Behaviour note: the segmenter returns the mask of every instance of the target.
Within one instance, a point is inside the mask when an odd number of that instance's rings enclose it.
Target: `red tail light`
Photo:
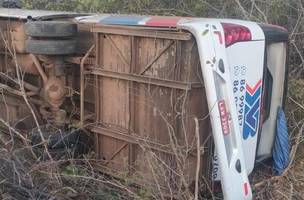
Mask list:
[[[225,35],[225,41],[226,47],[230,46],[235,43],[244,41],[248,41],[252,40],[252,35],[250,31],[247,27],[240,25],[228,23],[222,23]]]
[[[245,196],[248,196],[249,192],[248,183],[244,183],[244,192]]]

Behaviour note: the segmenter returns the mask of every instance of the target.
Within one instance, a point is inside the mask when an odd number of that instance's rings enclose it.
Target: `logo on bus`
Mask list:
[[[249,138],[249,136],[254,137],[257,133],[259,126],[260,110],[261,102],[262,84],[262,80],[261,80],[253,87],[247,84],[246,87],[246,92],[245,103],[246,101],[245,108],[245,120],[243,128],[243,137],[245,140]]]

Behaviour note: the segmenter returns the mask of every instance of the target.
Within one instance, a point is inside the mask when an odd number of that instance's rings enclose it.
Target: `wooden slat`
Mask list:
[[[169,145],[168,146],[157,143],[152,141],[148,139],[142,138],[139,137],[139,134],[133,133],[130,134],[126,132],[124,133],[119,131],[111,130],[111,129],[99,126],[93,126],[92,128],[91,126],[91,131],[100,135],[116,139],[121,141],[126,142],[130,144],[142,145],[146,147],[147,148],[153,149],[158,151],[170,154],[174,154]]]
[[[128,133],[131,134],[134,132],[136,124],[135,120],[136,94],[136,89],[137,85],[135,82],[131,81],[132,82],[129,82],[130,91],[129,96],[130,99],[129,104],[130,117],[129,124],[129,128]],[[138,38],[134,36],[132,36],[131,38],[130,36],[131,54],[130,73],[135,73],[137,64]],[[136,157],[136,145],[130,143],[129,146],[129,173],[132,173],[135,167]]]
[[[168,39],[177,40],[191,40],[192,36],[191,34],[186,32],[176,31],[173,30],[167,31],[160,29],[151,29],[138,27],[126,26],[118,26],[98,25],[100,26],[93,27],[91,31],[96,33],[113,34],[131,36],[149,37],[152,38]]]
[[[199,83],[192,83],[188,82],[188,83],[170,80],[165,79],[155,78],[147,76],[131,74],[117,72],[105,70],[98,68],[88,68],[91,70],[84,72],[87,74],[91,74],[98,75],[106,77],[119,79],[131,81],[148,84],[160,86],[170,88],[185,90],[190,90],[194,88],[201,88],[203,84]]]
[[[172,41],[166,45],[160,52],[160,53],[157,54],[144,68],[140,73],[140,75],[143,75],[150,67],[151,69],[151,67],[164,53],[173,45],[174,41]]]

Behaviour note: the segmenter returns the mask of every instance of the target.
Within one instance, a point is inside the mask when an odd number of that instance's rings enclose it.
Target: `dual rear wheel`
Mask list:
[[[30,21],[25,24],[24,28],[25,32],[29,38],[26,42],[26,52],[31,54],[48,56],[57,59],[77,53],[76,52],[76,45],[77,25],[67,21]],[[54,159],[59,159],[67,156],[76,157],[87,152],[88,152],[90,141],[89,137],[81,131],[66,130],[68,129],[64,128],[61,130],[53,129],[46,126],[41,128],[41,132],[37,130],[33,130],[31,140],[34,147],[34,151],[39,158],[44,159],[48,159],[50,155]],[[53,82],[50,87],[57,88],[61,88]],[[44,140],[48,141],[45,147],[43,139]],[[47,86],[44,89],[48,91]],[[46,154],[47,151],[49,155]]]
[[[77,25],[70,22],[64,21],[31,21],[26,23],[24,28],[26,33],[30,38],[26,42],[26,50],[28,53],[42,55],[68,55],[76,53],[76,42],[75,37],[77,34]]]

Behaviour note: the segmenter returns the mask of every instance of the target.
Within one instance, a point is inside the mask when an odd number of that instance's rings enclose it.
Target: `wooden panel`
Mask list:
[[[92,71],[96,76],[96,92],[97,96],[96,100],[97,124],[92,130],[97,133],[96,149],[104,164],[120,174],[129,173],[136,177],[144,177],[145,182],[156,183],[155,177],[160,178],[161,185],[168,191],[170,187],[177,189],[177,185],[181,182],[180,175],[184,175],[189,187],[195,178],[196,156],[195,117],[199,120],[200,141],[202,148],[207,146],[206,140],[211,132],[205,93],[202,80],[197,47],[194,40],[175,40],[160,38],[153,38],[128,35],[103,34],[99,33],[96,38],[97,48],[97,69]],[[167,80],[180,83],[201,83],[201,87],[193,88],[181,88],[170,85],[165,86],[154,82],[138,81],[142,76],[149,77],[155,80]],[[206,166],[206,154],[202,154],[201,174],[207,175]],[[102,70],[98,73],[98,68]]]
[[[148,76],[161,78],[175,80],[173,75],[176,68],[175,63],[175,56],[176,48],[175,41],[171,40],[160,39],[156,40],[152,38],[140,38],[138,48],[139,48],[138,55],[139,59],[138,60],[136,71],[139,74],[146,70],[143,74]],[[155,58],[159,58],[155,62],[151,63]],[[147,70],[147,65],[151,64],[151,65]]]
[[[99,81],[98,90],[99,88],[99,95],[98,100],[100,100],[99,105],[99,118],[101,119],[100,123],[108,125],[118,130],[128,130],[130,117],[129,108],[129,83],[128,81],[111,78],[104,78]],[[130,41],[129,37],[114,35],[108,35],[102,38],[100,45],[100,62],[98,66],[99,67],[105,70],[127,73],[130,73]],[[99,139],[99,145],[100,157],[106,161],[112,169],[122,170],[124,167],[123,163],[127,162],[128,154],[128,145],[116,155],[115,154],[117,150],[123,146],[125,142],[105,136]],[[118,165],[114,163],[121,163]]]
[[[102,113],[101,117],[103,123],[108,124],[112,124],[121,128],[128,129],[129,119],[129,101],[128,103],[129,95],[129,83],[128,81],[111,78],[103,78],[101,85],[102,90],[100,94],[103,98],[102,105]],[[128,37],[118,36],[114,36],[112,35],[103,40],[103,63],[99,67],[106,70],[118,72],[129,73],[130,71],[130,41]],[[113,47],[117,45],[117,49]],[[127,61],[129,65],[125,65]],[[121,58],[119,55],[121,52]]]

